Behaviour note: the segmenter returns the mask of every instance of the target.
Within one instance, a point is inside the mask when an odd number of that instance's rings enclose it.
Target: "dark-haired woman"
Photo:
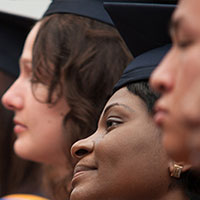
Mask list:
[[[70,188],[65,177],[71,182],[72,170],[72,163],[70,153],[70,147],[76,141],[89,135],[96,129],[97,121],[107,99],[111,95],[112,88],[119,78],[125,66],[129,63],[132,58],[130,54],[116,29],[111,25],[109,20],[103,18],[105,14],[96,19],[91,13],[86,12],[86,16],[82,12],[78,13],[84,7],[90,7],[94,4],[100,6],[99,9],[104,9],[101,0],[81,1],[74,1],[56,1],[51,5],[56,5],[62,3],[66,4],[66,9],[65,13],[61,13],[55,10],[36,24],[28,35],[20,61],[20,76],[5,94],[2,100],[4,105],[9,109],[15,112],[14,122],[15,124],[14,130],[17,136],[17,139],[14,145],[15,152],[21,157],[49,165],[49,169],[53,182],[46,180],[52,189],[54,198],[65,199]],[[72,9],[72,14],[68,11],[70,2],[74,5],[74,2],[80,7],[76,12]],[[84,4],[78,4],[84,2]]]
[[[71,150],[74,157],[78,162],[75,167],[72,182],[73,189],[70,200],[100,200],[104,199],[115,200],[188,200],[190,199],[188,193],[199,193],[199,188],[200,178],[199,174],[195,172],[189,164],[182,162],[177,163],[168,158],[161,141],[162,136],[160,131],[155,124],[153,120],[153,105],[158,97],[149,87],[148,80],[152,71],[157,65],[163,55],[162,54],[168,50],[168,46],[163,49],[157,49],[152,52],[140,56],[128,66],[117,85],[115,86],[114,93],[107,103],[101,115],[96,132],[88,138],[78,141],[73,145]],[[144,64],[146,60],[146,67]]]

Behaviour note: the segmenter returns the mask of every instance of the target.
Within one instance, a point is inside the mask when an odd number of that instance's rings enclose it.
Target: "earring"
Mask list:
[[[171,171],[171,176],[176,178],[180,178],[180,177],[182,170],[183,166],[179,165],[174,163],[172,173]]]

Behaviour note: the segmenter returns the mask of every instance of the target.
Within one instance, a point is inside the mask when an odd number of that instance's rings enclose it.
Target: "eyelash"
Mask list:
[[[183,49],[191,45],[192,43],[192,41],[188,41],[190,40],[186,41],[188,40],[184,41],[177,42],[178,47],[182,49]]]
[[[111,117],[107,119],[106,122],[106,128],[107,132],[111,131],[112,130],[121,124],[123,124],[121,123],[123,122],[118,119],[112,117],[111,119]],[[114,126],[113,124],[114,122]]]
[[[32,68],[30,66],[24,65],[24,72],[25,72],[27,76],[31,76],[32,74]]]
[[[33,75],[30,80],[32,84],[38,83],[37,82],[37,81],[35,77]]]

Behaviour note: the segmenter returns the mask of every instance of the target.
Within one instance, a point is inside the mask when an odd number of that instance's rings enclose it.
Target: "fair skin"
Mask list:
[[[173,45],[170,51],[158,67],[154,72],[151,78],[151,84],[154,89],[161,93],[161,97],[155,107],[156,112],[155,119],[156,123],[162,128],[164,132],[163,143],[169,155],[176,160],[184,160],[191,163],[200,165],[200,108],[199,104],[200,100],[200,35],[200,0],[181,0],[174,14],[172,19],[170,32],[172,37]]]
[[[20,74],[17,79],[4,95],[2,99],[3,105],[8,109],[14,111],[15,115],[13,120],[15,125],[14,127],[14,131],[17,137],[17,138],[14,144],[14,149],[17,155],[25,159],[43,163],[47,164],[60,165],[64,165],[66,161],[66,157],[63,149],[62,124],[64,115],[69,111],[69,107],[63,97],[60,98],[55,105],[50,105],[43,102],[38,101],[33,94],[31,81],[32,77],[32,50],[35,38],[40,27],[40,21],[33,27],[26,40],[22,54],[20,60]],[[40,83],[35,90],[35,94],[39,99],[44,101],[47,94],[47,90],[45,86]]]
[[[98,123],[98,129],[94,134],[87,138],[77,142],[71,147],[72,156],[79,161],[75,167],[72,182],[73,189],[71,195],[70,200],[130,200],[134,199],[149,200],[187,199],[178,188],[171,191],[168,190],[170,179],[168,169],[171,163],[168,159],[164,151],[160,142],[160,132],[153,122],[152,118],[148,112],[146,106],[142,100],[128,91],[127,88],[122,88],[113,95],[107,103]]]

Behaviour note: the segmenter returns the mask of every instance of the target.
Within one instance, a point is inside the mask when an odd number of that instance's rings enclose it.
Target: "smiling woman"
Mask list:
[[[87,138],[79,141],[73,145],[71,151],[73,156],[79,161],[75,167],[72,182],[73,189],[70,200],[100,200],[104,199],[115,200],[130,200],[134,199],[141,200],[189,200],[187,193],[189,191],[198,191],[198,186],[200,182],[199,174],[191,170],[191,165],[184,163],[176,163],[168,157],[161,143],[161,133],[159,128],[157,128],[153,120],[153,105],[159,96],[149,88],[148,79],[152,71],[157,65],[164,54],[168,51],[169,46],[164,47],[154,50],[138,57],[128,66],[117,85],[115,86],[114,93],[107,103],[99,120],[98,128],[94,134]],[[146,65],[143,65],[145,61]]]

